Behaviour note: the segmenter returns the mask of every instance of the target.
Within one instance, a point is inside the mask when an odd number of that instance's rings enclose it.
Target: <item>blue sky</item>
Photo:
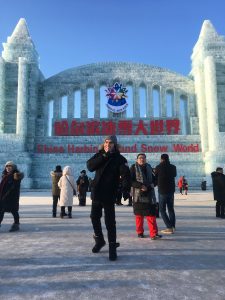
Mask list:
[[[219,0],[137,0],[37,0],[0,0],[0,43],[6,42],[7,36],[11,35],[17,23],[21,17],[26,19],[30,33],[40,57],[40,66],[43,73],[46,78],[68,68],[91,63],[109,61],[119,61],[145,63],[169,69],[187,76],[191,68],[190,56],[194,45],[198,38],[203,21],[209,18],[219,34],[225,35],[225,0]]]

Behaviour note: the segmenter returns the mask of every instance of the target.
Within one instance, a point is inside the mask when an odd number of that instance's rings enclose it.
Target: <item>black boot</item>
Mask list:
[[[72,218],[72,206],[69,206],[68,209],[68,218]]]
[[[109,245],[109,260],[114,261],[117,259],[117,253],[116,248],[120,246],[120,245],[121,244],[117,243],[110,242]]]
[[[220,218],[225,219],[225,206],[223,204],[219,207],[221,208],[220,212],[221,212]]]
[[[216,217],[221,217],[221,206],[217,200],[216,207]]]
[[[19,229],[19,224],[14,223],[14,225],[13,223],[9,231],[10,232],[12,232],[19,231],[20,227]]]
[[[67,215],[65,212],[65,206],[62,206],[61,209],[60,217],[63,218],[64,216],[68,216]]]
[[[93,237],[95,241],[95,245],[92,250],[93,253],[98,253],[101,249],[101,248],[105,246],[106,243],[103,236],[98,237],[98,236],[93,235]]]

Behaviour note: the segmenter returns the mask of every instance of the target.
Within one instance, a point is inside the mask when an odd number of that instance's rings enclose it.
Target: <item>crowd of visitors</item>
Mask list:
[[[121,199],[128,200],[128,206],[133,206],[133,211],[135,216],[136,232],[138,238],[144,238],[144,219],[146,218],[149,230],[149,235],[152,240],[160,239],[163,236],[158,232],[158,228],[156,218],[159,217],[159,211],[166,228],[160,231],[165,234],[174,234],[176,227],[176,219],[174,207],[175,179],[177,175],[176,166],[170,163],[169,156],[165,153],[161,155],[160,162],[154,169],[147,160],[145,153],[139,153],[136,158],[136,162],[129,168],[126,158],[120,154],[118,142],[116,136],[107,136],[99,147],[99,151],[90,158],[87,162],[87,169],[91,172],[95,172],[94,179],[88,178],[86,170],[82,170],[77,180],[73,177],[71,166],[66,166],[62,169],[60,165],[56,166],[54,171],[50,172],[52,183],[52,218],[57,217],[57,206],[60,206],[60,216],[62,219],[66,217],[72,218],[73,197],[77,194],[79,201],[79,206],[86,206],[86,200],[87,192],[91,192],[91,197],[92,203],[90,216],[94,233],[94,246],[91,252],[98,253],[106,244],[101,222],[102,214],[104,210],[104,219],[107,232],[107,238],[109,246],[109,260],[113,261],[117,259],[117,249],[120,245],[117,240],[116,225],[115,205],[123,205]],[[20,230],[19,211],[20,183],[24,176],[18,169],[16,165],[13,161],[9,161],[5,164],[0,185],[0,227],[5,213],[12,213],[14,220],[9,232]],[[211,173],[213,188],[214,199],[216,200],[216,217],[225,218],[225,176],[223,173],[223,168],[218,167],[215,172]],[[188,187],[188,183],[185,176],[181,176],[177,183],[180,193],[187,195]],[[158,188],[158,201],[155,192],[156,185]]]

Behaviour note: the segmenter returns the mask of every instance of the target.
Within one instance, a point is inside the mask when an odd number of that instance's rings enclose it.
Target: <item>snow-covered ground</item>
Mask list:
[[[77,206],[78,202],[76,197],[73,209],[73,219],[51,218],[51,205],[52,201],[50,192],[22,192],[20,211],[21,219],[21,231],[13,233],[8,232],[13,219],[10,214],[6,214],[0,229],[0,299],[30,299],[130,299],[201,299],[208,300],[225,299],[225,220],[215,218],[215,204],[212,200],[212,192],[190,192],[187,197],[176,194],[175,204],[177,219],[177,229],[175,235],[165,236],[160,240],[152,241],[148,236],[144,239],[138,239],[135,232],[135,226],[132,208],[126,206],[116,207],[117,217],[118,239],[122,246],[118,250],[118,259],[115,263],[108,260],[108,246],[104,247],[100,253],[94,255],[91,251],[93,244],[90,217],[90,198],[86,207]],[[159,228],[163,230],[164,226],[162,219],[157,219]],[[146,235],[148,231],[145,223]]]

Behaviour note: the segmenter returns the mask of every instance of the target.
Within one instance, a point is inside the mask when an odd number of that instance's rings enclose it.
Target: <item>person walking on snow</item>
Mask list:
[[[176,167],[170,163],[168,154],[165,153],[161,155],[161,160],[160,164],[156,166],[155,171],[156,178],[157,180],[159,200],[159,207],[162,218],[167,228],[166,229],[161,231],[162,233],[167,234],[173,234],[175,231],[176,217],[175,219],[174,202],[175,182],[175,178],[177,174]],[[168,215],[167,213],[166,209],[167,211],[168,209]]]
[[[123,192],[130,193],[130,172],[127,164],[127,160],[120,154],[117,142],[117,139],[115,135],[106,137],[98,152],[87,161],[87,167],[90,172],[95,172],[95,176],[92,182],[91,191],[92,206],[90,215],[94,231],[94,236],[95,244],[92,250],[93,253],[98,253],[102,247],[106,245],[104,238],[101,224],[102,210],[104,209],[106,227],[108,236],[109,248],[109,260],[113,261],[117,259],[117,252],[116,248],[120,246],[116,241],[116,237],[115,203],[120,179],[121,179]]]
[[[178,184],[177,184],[181,195],[183,195],[183,176],[181,176],[178,181]]]
[[[184,175],[183,177],[183,190],[185,194],[186,195],[187,195],[188,189],[188,183],[186,178],[185,177]]]
[[[57,213],[57,205],[60,198],[60,190],[58,186],[58,183],[62,175],[62,170],[60,165],[57,165],[54,171],[51,171],[50,173],[52,180],[52,192],[53,200],[52,213],[52,217],[55,218]]]
[[[71,218],[72,218],[72,212],[73,200],[74,192],[76,188],[76,185],[74,177],[72,174],[72,171],[70,166],[65,166],[63,170],[63,174],[58,183],[58,185],[61,191],[60,194],[60,199],[59,204],[61,207],[61,211],[60,216],[62,219],[65,215],[65,208],[67,205],[68,209],[68,217]]]
[[[214,199],[216,202],[216,217],[223,218],[224,220],[225,216],[225,176],[223,173],[223,168],[221,167],[217,167],[215,171],[211,173],[213,187],[213,191]]]
[[[10,232],[18,231],[20,229],[19,226],[20,225],[19,218],[19,209],[20,187],[21,181],[24,177],[24,174],[20,172],[17,168],[17,166],[11,161],[7,161],[9,162],[6,162],[4,170],[2,174],[2,179],[0,185],[0,227],[6,211],[7,212],[12,213],[14,220],[14,222],[11,227]]]
[[[86,196],[89,186],[89,181],[85,170],[82,170],[80,173],[80,175],[77,180],[76,182],[77,184],[78,196],[79,202],[79,206],[85,206],[86,204]]]
[[[135,164],[132,165],[130,169],[131,175],[132,188],[133,200],[133,206],[136,222],[136,231],[139,238],[144,238],[144,229],[143,225],[144,221],[144,217],[146,217],[148,224],[150,236],[152,240],[155,240],[162,237],[162,236],[158,234],[158,229],[156,219],[156,200],[154,188],[153,178],[153,174],[151,165],[146,162],[146,155],[143,153],[139,153],[137,156],[137,160]]]

